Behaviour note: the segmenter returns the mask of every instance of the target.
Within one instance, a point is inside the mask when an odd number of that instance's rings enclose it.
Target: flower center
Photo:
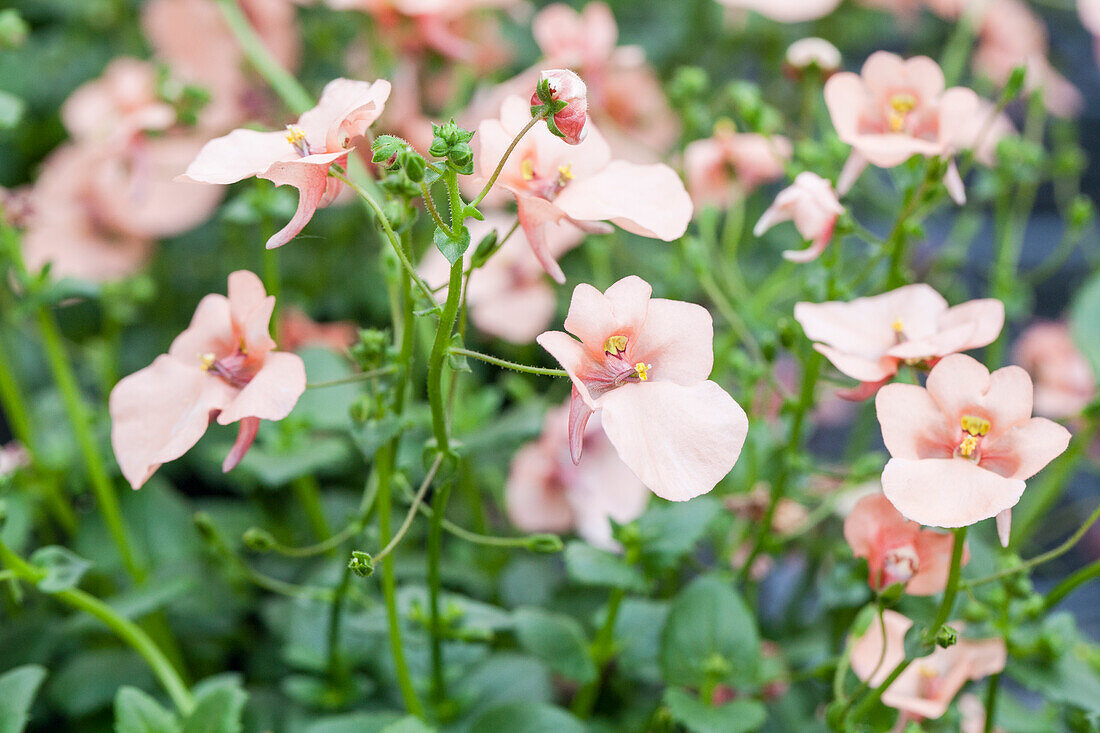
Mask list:
[[[293,125],[287,125],[285,138],[302,158],[311,154],[305,131],[300,127]]]
[[[991,428],[990,421],[982,417],[971,415],[963,415],[959,421],[964,434],[955,451],[955,455],[977,463],[981,457],[981,441],[989,432]]]
[[[916,573],[919,567],[919,557],[913,545],[904,545],[892,549],[885,554],[882,572],[882,583],[884,587],[899,583],[907,583]]]
[[[648,381],[649,375],[652,365],[641,361],[635,362],[632,366],[627,362],[625,356],[629,342],[628,336],[619,334],[609,336],[602,347],[605,355],[618,361],[610,363],[610,381],[615,388],[627,382],[642,381]]]
[[[541,177],[536,169],[534,159],[529,155],[520,162],[520,173],[523,180],[528,184],[527,189],[535,195],[551,201],[575,176],[569,163],[557,167],[556,174],[552,177]]]
[[[889,128],[892,132],[900,132],[905,128],[908,117],[917,104],[917,101],[914,95],[907,93],[900,93],[892,96],[889,101],[889,109],[887,113],[887,120]]]
[[[604,345],[604,352],[609,355],[618,357],[625,352],[628,341],[627,337],[622,335],[613,335],[607,339]]]
[[[637,362],[634,366],[634,369],[637,376],[641,381],[648,381],[648,370],[652,368],[652,365],[641,362]]]
[[[220,359],[212,352],[203,353],[199,355],[200,368],[204,371],[216,375],[231,386],[238,388],[242,388],[250,382],[256,373],[256,365],[249,363],[247,356],[247,350],[242,343],[237,351],[230,355]]]

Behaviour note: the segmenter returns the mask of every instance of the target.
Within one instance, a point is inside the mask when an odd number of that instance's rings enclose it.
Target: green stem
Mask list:
[[[1055,607],[1059,602],[1081,585],[1094,579],[1100,577],[1100,560],[1096,560],[1080,569],[1064,580],[1048,593],[1044,605],[1044,611],[1048,611]]]
[[[606,617],[592,645],[592,657],[597,669],[596,678],[581,689],[573,700],[572,707],[574,714],[583,719],[588,718],[591,714],[600,690],[604,667],[614,655],[614,627],[621,604],[625,596],[625,591],[621,588],[615,588],[609,598]]]
[[[1073,534],[1057,547],[1011,568],[1006,569],[982,578],[962,583],[959,588],[968,589],[1023,572],[1056,558],[1067,552],[1085,535],[1088,530],[1100,517],[1100,506],[1098,506],[1084,523]]]
[[[960,574],[965,545],[965,539],[968,528],[964,526],[953,530],[954,540],[951,561],[948,578],[941,605],[934,621],[928,630],[928,641],[934,641],[940,630],[949,619],[960,584]]]
[[[544,119],[545,115],[541,115],[532,118],[519,132],[513,139],[508,147],[505,151],[492,174],[479,194],[469,205],[475,208],[486,197],[492,188],[511,154],[520,141],[536,124]]]
[[[371,380],[397,371],[396,367],[392,365],[362,372],[345,378],[307,384],[307,389],[319,389],[345,385]]]
[[[298,501],[304,510],[312,530],[318,540],[324,540],[332,535],[324,510],[319,482],[314,475],[306,475],[295,479],[292,483],[292,489]]]
[[[878,686],[856,706],[852,710],[849,717],[849,721],[858,721],[879,701],[885,692],[909,666],[913,660],[908,659],[904,659],[895,666],[895,667],[879,686]]]
[[[436,225],[450,238],[454,239],[454,232],[442,219],[432,197],[431,192],[426,184],[422,182],[420,186],[422,197],[431,216]]]
[[[314,106],[314,101],[293,75],[281,66],[270,53],[242,11],[234,0],[216,0],[226,22],[249,62],[293,112],[300,115]]]
[[[59,327],[53,313],[44,306],[38,310],[38,324],[48,362],[55,381],[59,389],[71,422],[90,482],[106,524],[126,569],[135,582],[142,584],[146,577],[146,570],[137,560],[123,520],[117,496],[106,471],[91,428],[88,409],[81,396],[71,364],[65,352]]]
[[[278,250],[263,249],[263,281],[267,295],[276,297],[270,320],[270,326],[273,334],[278,338],[278,318],[280,310],[281,275],[278,257]]]
[[[412,524],[413,520],[421,506],[423,500],[442,462],[442,454],[437,456],[416,493],[404,520],[398,530],[386,545],[372,559],[376,561],[383,559],[390,554],[403,538]]]
[[[983,729],[983,733],[993,733],[994,729],[995,715],[998,694],[1002,673],[998,672],[989,679],[985,701],[985,719]]]
[[[452,347],[447,351],[451,354],[469,357],[500,367],[537,375],[561,377],[568,377],[568,372],[559,369],[535,367],[521,364],[464,348]]]
[[[85,612],[103,622],[121,639],[135,650],[148,664],[181,714],[187,716],[194,710],[195,702],[189,690],[171,663],[147,634],[133,622],[121,616],[110,606],[84,591],[75,588],[55,592],[52,596],[78,610]],[[28,563],[0,542],[0,560],[16,575],[31,584],[36,584],[46,575],[44,571]]]

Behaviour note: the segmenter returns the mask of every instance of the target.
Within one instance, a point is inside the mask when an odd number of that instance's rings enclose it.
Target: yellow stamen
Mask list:
[[[209,351],[208,353],[200,354],[199,357],[202,370],[207,371],[212,367],[216,360],[216,355]]]
[[[989,420],[977,416],[969,415],[963,415],[960,421],[962,429],[971,436],[979,437],[987,435],[991,428],[991,424]]]
[[[617,355],[622,353],[625,351],[628,341],[627,337],[622,335],[615,335],[608,338],[604,345],[604,352],[610,355]]]
[[[892,132],[900,132],[904,128],[908,115],[917,106],[917,100],[912,94],[902,93],[893,96],[890,100],[890,104],[892,111],[888,113],[888,124]]]
[[[563,182],[571,180],[575,177],[571,169],[571,165],[567,164],[566,166],[558,166],[559,180]]]
[[[306,132],[300,127],[293,125],[287,125],[286,140],[293,146],[298,147],[306,140]]]
[[[893,330],[899,334],[903,332],[904,328],[903,324],[900,319],[894,321],[892,325]]]
[[[533,163],[530,158],[525,158],[521,163],[520,168],[522,177],[526,181],[531,181],[534,177],[534,168]]]
[[[979,439],[973,435],[967,435],[959,446],[959,451],[960,455],[966,458],[970,458],[978,448],[979,443]]]
[[[638,376],[641,381],[648,381],[648,370],[652,368],[652,364],[646,364],[642,362],[638,362],[633,366]]]

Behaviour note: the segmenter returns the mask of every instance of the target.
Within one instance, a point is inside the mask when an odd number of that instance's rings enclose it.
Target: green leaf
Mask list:
[[[429,726],[415,716],[409,715],[396,721],[382,729],[381,733],[434,733],[437,729]]]
[[[766,710],[763,704],[755,700],[737,700],[718,706],[707,705],[694,696],[681,689],[668,688],[663,697],[663,704],[668,707],[673,718],[684,726],[692,733],[746,733],[760,727],[766,719]]]
[[[646,582],[640,570],[617,555],[598,549],[579,541],[572,541],[566,546],[564,554],[567,572],[571,579],[580,584],[620,588],[631,591],[642,592],[646,591]]]
[[[457,230],[454,237],[450,237],[441,229],[437,227],[433,235],[433,241],[435,245],[452,266],[460,259],[471,243],[470,231],[464,226]]]
[[[115,733],[177,733],[181,728],[175,716],[143,691],[132,687],[122,687],[115,698]]]
[[[380,448],[387,443],[401,431],[404,425],[403,419],[398,416],[388,416],[383,418],[369,421],[352,429],[352,437],[356,445],[366,459],[370,460]]]
[[[247,696],[240,686],[240,682],[235,676],[223,675],[203,682],[195,688],[196,706],[184,725],[182,733],[239,733],[242,729],[242,717]]]
[[[669,611],[668,602],[634,598],[628,598],[623,601],[615,622],[615,639],[619,645],[618,668],[620,673],[632,679],[656,685],[662,682],[659,660],[661,645],[661,633],[666,623]]]
[[[310,725],[305,729],[305,733],[382,733],[391,725],[400,721],[402,717],[398,714],[390,712],[378,712],[376,713],[355,713],[336,716],[315,722]]]
[[[47,546],[36,551],[29,559],[32,564],[46,571],[46,575],[37,583],[38,589],[45,593],[55,593],[59,591],[75,588],[86,571],[91,567],[91,563],[65,547],[57,546]]]
[[[586,684],[596,679],[598,671],[587,650],[586,640],[580,624],[573,618],[535,608],[523,608],[516,611],[514,617],[516,634],[521,646],[564,677],[582,684]]]
[[[1069,318],[1071,333],[1078,347],[1091,365],[1094,378],[1100,383],[1100,274],[1096,274],[1078,291],[1070,310]]]
[[[754,617],[730,582],[715,576],[700,576],[680,593],[673,602],[662,636],[661,666],[668,684],[699,688],[714,682],[751,682],[754,678],[760,655],[760,641]]]
[[[471,728],[471,733],[501,733],[505,731],[512,733],[584,733],[585,727],[580,721],[567,711],[548,704],[532,704],[525,702],[515,702],[490,709],[479,717]]]
[[[27,665],[10,670],[0,677],[0,733],[21,733],[28,720],[30,707],[38,690],[46,676],[46,669],[37,665]]]
[[[722,511],[718,501],[708,496],[701,496],[690,501],[653,504],[638,521],[638,527],[642,537],[642,552],[647,556],[653,556],[665,563],[671,563],[691,551],[707,530],[710,522]]]

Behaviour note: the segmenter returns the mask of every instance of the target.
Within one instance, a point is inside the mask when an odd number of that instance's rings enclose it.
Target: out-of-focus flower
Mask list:
[[[565,69],[555,69],[541,71],[539,80],[530,100],[532,114],[542,114],[547,104],[564,102],[565,106],[547,119],[548,128],[568,143],[574,145],[579,144],[587,136],[587,95],[585,83],[576,73]],[[543,100],[536,89],[545,83],[549,92],[548,100]]]
[[[1028,371],[1034,380],[1034,410],[1037,415],[1054,419],[1072,418],[1080,415],[1096,396],[1097,382],[1090,366],[1075,344],[1066,324],[1055,322],[1039,322],[1029,326],[1019,337],[1013,349],[1013,361]]]
[[[1100,0],[1078,0],[1077,5],[1078,13],[1084,26],[1094,37],[1094,44],[1095,54],[1098,64],[1100,64]]]
[[[1025,90],[1043,89],[1043,100],[1051,114],[1066,117],[1076,115],[1084,103],[1079,91],[1053,68],[1048,59],[1049,43],[1046,29],[1041,20],[1027,4],[1018,0],[992,0],[984,8],[981,16],[978,45],[973,58],[974,69],[999,84],[1004,84],[1017,66],[1026,65]]]
[[[874,590],[881,590],[896,583],[904,584],[906,592],[912,595],[924,596],[936,594],[945,588],[948,577],[954,536],[920,528],[919,524],[906,520],[883,494],[876,493],[860,499],[844,522],[844,535],[855,556],[867,559],[869,571],[868,583]],[[963,563],[968,562],[969,554],[964,550]]]
[[[754,133],[739,133],[729,124],[718,124],[711,137],[694,141],[688,144],[684,153],[684,167],[689,193],[696,206],[715,205],[720,207],[746,195],[760,185],[780,179],[784,173],[784,164],[790,158],[792,147],[788,139],[781,136],[766,136]]]
[[[959,696],[958,707],[962,718],[961,725],[961,733],[984,733],[987,713],[984,705],[978,696],[969,693]],[[1004,729],[999,726],[994,726],[993,733],[1005,733]]]
[[[753,523],[761,523],[765,517],[770,500],[770,494],[764,486],[756,486],[746,494],[736,494],[725,497],[725,507],[739,517]],[[808,517],[808,512],[803,504],[783,496],[777,504],[772,520],[770,530],[780,536],[793,532],[803,525]]]
[[[567,433],[560,428],[568,421],[569,405],[548,412],[540,439],[523,446],[513,459],[505,490],[505,501],[509,519],[523,532],[563,532],[574,530],[588,543],[607,550],[618,550],[618,544],[613,538],[610,520],[623,524],[633,521],[643,513],[650,495],[648,490],[622,461],[600,428],[598,416],[585,427],[586,457],[582,464],[577,465],[571,460]]]
[[[345,352],[357,339],[357,326],[349,321],[341,321],[322,323],[314,321],[305,312],[292,307],[281,310],[277,321],[278,335],[278,342],[284,350],[292,352],[308,346],[321,346],[339,352]]]
[[[7,477],[30,463],[30,458],[28,453],[21,443],[17,441],[11,441],[0,446],[0,479]]]
[[[709,312],[696,304],[651,298],[651,285],[634,275],[616,282],[604,294],[586,283],[576,286],[564,326],[569,333],[548,331],[536,340],[556,358],[572,379],[573,387],[568,424],[570,451],[574,462],[580,462],[585,425],[594,411],[601,411],[604,431],[624,462],[657,496],[679,502],[710,491],[733,467],[747,434],[748,422],[744,411],[721,387],[707,379],[713,364],[713,326]]]
[[[763,214],[754,229],[754,235],[758,237],[777,224],[786,221],[793,221],[800,234],[812,244],[803,251],[786,250],[782,255],[792,262],[809,262],[820,256],[831,240],[837,219],[844,211],[830,182],[814,173],[807,171],[797,175],[792,185],[779,193],[773,203]]]
[[[1007,660],[1006,646],[1001,638],[977,640],[959,638],[957,643],[947,648],[936,648],[932,654],[916,659],[882,694],[882,703],[916,719],[937,719],[944,714],[961,688],[970,680],[977,680],[1002,671]],[[883,628],[876,620],[855,642],[852,649],[851,664],[854,673],[873,687],[880,685],[905,657],[904,637],[913,622],[898,612],[888,609],[883,611],[882,622],[885,629],[885,650],[883,646]],[[961,624],[952,624],[957,629]]]
[[[555,291],[546,277],[545,271],[534,256],[522,230],[516,229],[484,265],[470,274],[466,299],[471,321],[482,332],[519,344],[528,344],[549,326],[554,314],[556,304]],[[555,259],[579,244],[584,234],[570,223],[546,224],[545,239],[550,255]],[[450,265],[440,251],[434,247],[429,250],[419,268],[420,274],[430,286],[445,286],[436,295],[441,300],[445,299]],[[483,222],[472,221],[468,224],[472,241],[477,242],[494,229],[503,238],[515,219],[502,213],[489,212]],[[469,247],[464,256],[468,262],[472,257],[476,247]]]
[[[212,97],[200,119],[203,129],[222,131],[252,116],[255,106],[255,90],[245,72],[244,57],[239,44],[227,25],[216,3],[209,0],[150,0],[142,9],[142,26],[156,57],[168,64],[173,74],[186,83],[204,87]],[[240,8],[268,51],[283,68],[292,71],[297,68],[300,51],[300,42],[296,19],[296,4],[290,0],[240,0]]]
[[[938,64],[928,57],[920,56],[905,60],[891,53],[880,51],[871,55],[864,64],[860,76],[850,72],[835,73],[826,83],[824,91],[827,106],[840,139],[854,148],[836,186],[839,192],[845,195],[868,163],[886,168],[897,166],[914,155],[933,156],[951,156],[968,142],[959,136],[978,112],[980,100],[972,90],[960,87],[945,88],[944,76]],[[954,199],[960,203],[966,199],[962,181],[952,161],[944,182]]]
[[[786,63],[794,69],[802,70],[815,67],[828,74],[839,68],[842,60],[840,51],[829,41],[815,37],[809,37],[798,40],[789,46],[785,55]]]
[[[799,302],[794,309],[794,315],[817,351],[824,355],[843,373],[860,381],[862,385],[851,397],[861,399],[871,396],[879,386],[893,377],[901,363],[930,366],[943,356],[987,345],[998,337],[1004,322],[1004,306],[997,299],[979,299],[950,308],[942,296],[927,284],[913,284],[874,296],[858,298],[848,302],[835,301],[818,304]]]
[[[300,191],[296,214],[284,228],[269,238],[266,246],[270,249],[282,246],[296,236],[310,220],[317,209],[329,205],[342,189],[343,183],[328,175],[333,164],[344,165],[350,152],[382,112],[391,88],[389,82],[381,79],[372,83],[337,78],[327,84],[316,107],[302,114],[297,124],[287,126],[286,131],[261,132],[249,129],[239,129],[208,142],[180,179],[204,183],[227,184],[254,176],[270,180],[278,186],[290,184]]]
[[[821,18],[833,12],[840,3],[840,0],[717,0],[721,4],[730,8],[754,11],[776,21],[789,23],[813,20]]]
[[[681,181],[672,169],[663,164],[641,165],[611,159],[611,151],[597,128],[592,124],[584,141],[576,145],[566,143],[540,124],[529,131],[512,152],[496,182],[516,196],[520,223],[539,262],[556,281],[565,282],[565,276],[546,243],[545,225],[568,220],[586,231],[610,232],[607,220],[634,234],[671,241],[683,235],[691,218],[692,204]],[[529,105],[520,97],[511,97],[503,104],[500,120],[486,120],[478,128],[477,178],[482,182],[488,181],[512,140],[531,120]]]
[[[954,354],[941,360],[930,372],[925,387],[895,383],[881,388],[875,402],[884,442],[892,457],[881,474],[884,494],[905,517],[925,525],[941,527],[962,527],[995,516],[1002,545],[1008,543],[1012,507],[1020,500],[1026,481],[1067,448],[1071,433],[1049,419],[1032,417],[1032,381],[1025,370],[1014,365],[991,372],[970,356]]]
[[[112,421],[112,445],[122,473],[135,490],[141,487],[163,463],[180,457],[201,439],[212,419],[224,426],[240,421],[238,438],[222,465],[225,472],[237,465],[253,442],[261,419],[280,420],[287,416],[306,387],[305,364],[298,356],[276,350],[268,330],[275,299],[267,295],[257,275],[243,270],[232,273],[228,280],[228,296],[208,294],[199,304],[188,328],[173,341],[168,354],[160,356],[149,366],[122,379],[112,391],[109,402]]]
[[[63,104],[61,110],[62,121],[74,140],[78,142],[129,144],[133,136],[152,131],[164,131],[177,122],[175,109],[157,96],[157,69],[148,62],[120,56],[109,64],[102,76],[78,87]]]

